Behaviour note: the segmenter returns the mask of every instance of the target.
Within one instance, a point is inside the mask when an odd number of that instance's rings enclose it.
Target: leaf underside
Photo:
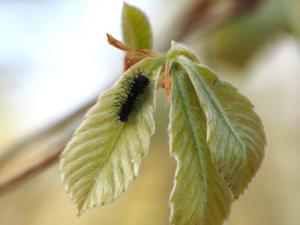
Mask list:
[[[160,75],[162,66],[167,63],[171,81],[171,102],[169,131],[171,154],[175,157],[177,164],[174,187],[170,198],[171,210],[171,221],[173,225],[221,225],[228,217],[232,201],[243,193],[259,168],[263,159],[266,140],[261,121],[254,111],[253,106],[247,98],[239,93],[237,89],[228,83],[219,80],[215,73],[199,63],[199,58],[186,47],[173,41],[171,50],[167,54],[165,58],[157,59],[146,58],[133,66],[123,75],[115,85],[100,96],[96,104],[87,114],[84,121],[76,131],[72,139],[68,144],[61,157],[61,169],[65,187],[77,209],[79,214],[88,209],[111,202],[127,189],[131,181],[137,176],[142,159],[147,152],[150,138],[154,132],[153,110],[154,110],[156,83]],[[152,35],[150,25],[145,15],[140,10],[125,3],[123,10],[123,21],[122,26],[125,43],[134,49],[152,49]],[[129,96],[131,81],[140,73],[146,77],[146,83],[136,86],[136,90]],[[134,100],[143,87],[145,91]],[[128,104],[120,110],[126,100]],[[150,82],[148,86],[147,77]]]
[[[178,57],[177,61],[189,76],[192,83],[195,89],[198,99],[206,117],[207,129],[207,141],[212,154],[213,161],[222,173],[236,198],[246,189],[249,183],[259,168],[264,156],[264,149],[266,144],[266,140],[262,124],[260,119],[254,111],[253,106],[247,98],[239,93],[237,89],[227,82],[220,81],[215,73],[202,65],[194,63],[188,59],[183,57]]]
[[[147,152],[150,138],[154,131],[153,111],[154,107],[155,81],[157,78],[157,69],[151,69],[156,62],[152,59],[144,59],[123,75],[115,85],[100,96],[96,104],[87,114],[84,121],[76,131],[72,139],[68,144],[61,157],[61,169],[63,177],[63,182],[65,187],[77,209],[79,214],[88,209],[111,202],[127,189],[129,184],[137,175],[142,159]],[[118,115],[123,99],[127,95],[129,81],[136,75],[136,71],[143,71],[143,74],[149,78],[150,82],[146,90],[135,103],[135,108],[129,117],[128,122],[121,122]]]
[[[151,49],[152,47],[152,33],[150,24],[147,17],[146,16],[141,10],[126,3],[124,3],[122,18],[122,25],[123,39],[125,43],[129,46],[134,49]]]
[[[177,162],[177,167],[174,186],[170,201],[171,205],[171,222],[175,225],[221,225],[228,216],[232,199],[231,193],[222,176],[219,174],[212,161],[209,149],[206,140],[206,127],[205,116],[202,111],[196,94],[188,75],[173,68],[171,77],[172,83],[172,95],[170,115],[170,126],[169,128],[171,152]]]

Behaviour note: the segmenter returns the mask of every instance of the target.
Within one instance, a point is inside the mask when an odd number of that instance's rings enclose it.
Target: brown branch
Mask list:
[[[30,178],[39,174],[45,170],[58,161],[60,155],[63,149],[63,147],[61,147],[57,149],[57,150],[50,154],[45,157],[37,163],[33,165],[30,166],[16,175],[1,183],[0,184],[0,196],[13,190],[20,184],[26,181]]]
[[[73,112],[67,116],[57,122],[51,126],[42,130],[31,136],[25,139],[6,151],[6,153],[0,160],[0,165],[2,166],[9,161],[14,158],[15,155],[27,149],[32,149],[27,147],[32,146],[32,143],[37,142],[55,133],[65,129],[76,120],[80,120],[82,117],[91,106],[95,104],[97,98],[93,98]],[[58,161],[59,157],[58,157],[63,150],[63,145],[64,147],[67,141],[66,139],[65,143],[60,143],[60,146],[56,146],[57,150],[50,151],[53,152],[46,156],[37,162],[33,165],[30,165],[18,174],[0,183],[0,196],[15,188],[34,176],[39,174],[45,170],[53,164]]]
[[[25,149],[29,146],[41,140],[50,136],[50,135],[60,131],[67,127],[75,121],[82,117],[83,114],[95,103],[97,98],[95,97],[94,97],[76,110],[63,118],[59,120],[50,126],[45,128],[38,132],[26,138],[15,145],[4,151],[5,153],[1,156],[0,161],[0,165],[2,165],[13,158],[13,157],[21,151]]]
[[[200,30],[205,33],[216,28],[225,23],[231,19],[242,14],[250,12],[258,7],[264,0],[230,0],[217,2],[202,0],[193,5],[193,6],[186,14],[183,19],[181,17],[182,24],[175,35],[175,40],[183,41],[188,37],[196,30]]]

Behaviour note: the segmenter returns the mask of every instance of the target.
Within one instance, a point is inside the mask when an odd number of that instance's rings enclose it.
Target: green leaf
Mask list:
[[[146,16],[142,11],[137,8],[127,4],[128,3],[124,3],[122,17],[122,25],[123,39],[126,44],[130,47],[134,49],[151,49],[152,47],[152,35],[151,26]]]
[[[73,138],[68,144],[61,157],[61,170],[65,187],[77,209],[79,214],[88,209],[111,202],[127,189],[130,182],[137,176],[141,161],[147,152],[150,138],[154,131],[154,124],[153,117],[155,88],[160,66],[160,62],[157,60],[146,58],[126,72],[112,88],[108,90],[100,96],[96,104],[87,114],[85,119],[75,133]],[[128,87],[136,75],[141,72],[149,78],[150,82],[146,89],[139,97],[136,102],[127,122],[120,122],[119,115],[121,105],[124,100],[124,96],[128,96]]]
[[[231,193],[222,176],[219,174],[212,161],[209,149],[206,140],[206,126],[205,117],[202,111],[196,94],[187,74],[179,71],[173,66],[171,71],[172,93],[170,120],[170,140],[171,152],[174,156],[177,162],[176,179],[171,198],[171,220],[173,225],[221,225],[228,216],[230,209],[232,197]]]
[[[260,166],[264,155],[264,149],[266,144],[266,140],[261,121],[257,114],[253,111],[253,106],[247,98],[239,93],[237,89],[228,83],[219,80],[217,76],[214,72],[203,66],[194,63],[188,59],[180,56],[177,60],[187,72],[195,89],[202,108],[206,116],[207,124],[207,138],[214,162],[217,164],[219,169],[223,174],[228,184],[231,188],[236,198],[247,188],[248,184],[256,173]]]
[[[201,63],[200,62],[200,60],[196,53],[195,53],[189,48],[183,44],[173,41],[171,43],[171,49],[168,51],[167,56],[168,59],[171,60],[177,57],[178,56],[184,56],[195,62]]]

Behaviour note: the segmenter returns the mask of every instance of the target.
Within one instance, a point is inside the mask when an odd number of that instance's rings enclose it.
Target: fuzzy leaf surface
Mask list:
[[[205,116],[202,111],[196,94],[191,82],[187,74],[178,71],[173,67],[171,72],[172,90],[172,95],[170,115],[170,128],[169,126],[171,153],[175,157],[177,164],[174,186],[170,201],[171,205],[171,221],[173,225],[221,225],[228,216],[230,209],[232,199],[232,195],[222,176],[218,172],[212,161],[206,138],[206,127]]]
[[[200,103],[206,117],[207,125],[207,139],[212,155],[214,161],[222,173],[236,198],[246,189],[249,183],[256,173],[260,166],[263,158],[266,141],[262,123],[260,119],[253,109],[254,107],[248,99],[239,93],[237,89],[227,82],[220,81],[215,73],[209,69],[199,64],[194,63],[188,59],[180,56],[177,60],[188,74],[197,94]]]
[[[112,202],[116,198],[127,189],[130,182],[137,176],[142,159],[147,152],[150,138],[154,131],[153,111],[154,109],[154,99],[156,80],[158,75],[159,63],[153,59],[147,58],[134,66],[121,77],[114,86],[102,94],[99,98],[96,104],[92,107],[68,144],[61,157],[61,170],[64,185],[79,213],[80,214],[87,209]],[[119,116],[120,108],[125,96],[128,95],[128,85],[136,75],[138,71],[149,78],[150,82],[144,93],[141,94],[135,103],[134,109],[130,114],[127,122],[121,122]]]

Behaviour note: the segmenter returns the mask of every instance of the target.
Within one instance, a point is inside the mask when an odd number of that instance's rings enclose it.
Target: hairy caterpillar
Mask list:
[[[121,104],[119,114],[118,112],[119,120],[122,122],[127,122],[128,120],[129,115],[133,109],[136,101],[139,95],[141,95],[145,90],[149,84],[150,81],[149,81],[148,77],[145,76],[140,73],[138,73],[132,80],[129,84],[126,97],[123,100]]]

